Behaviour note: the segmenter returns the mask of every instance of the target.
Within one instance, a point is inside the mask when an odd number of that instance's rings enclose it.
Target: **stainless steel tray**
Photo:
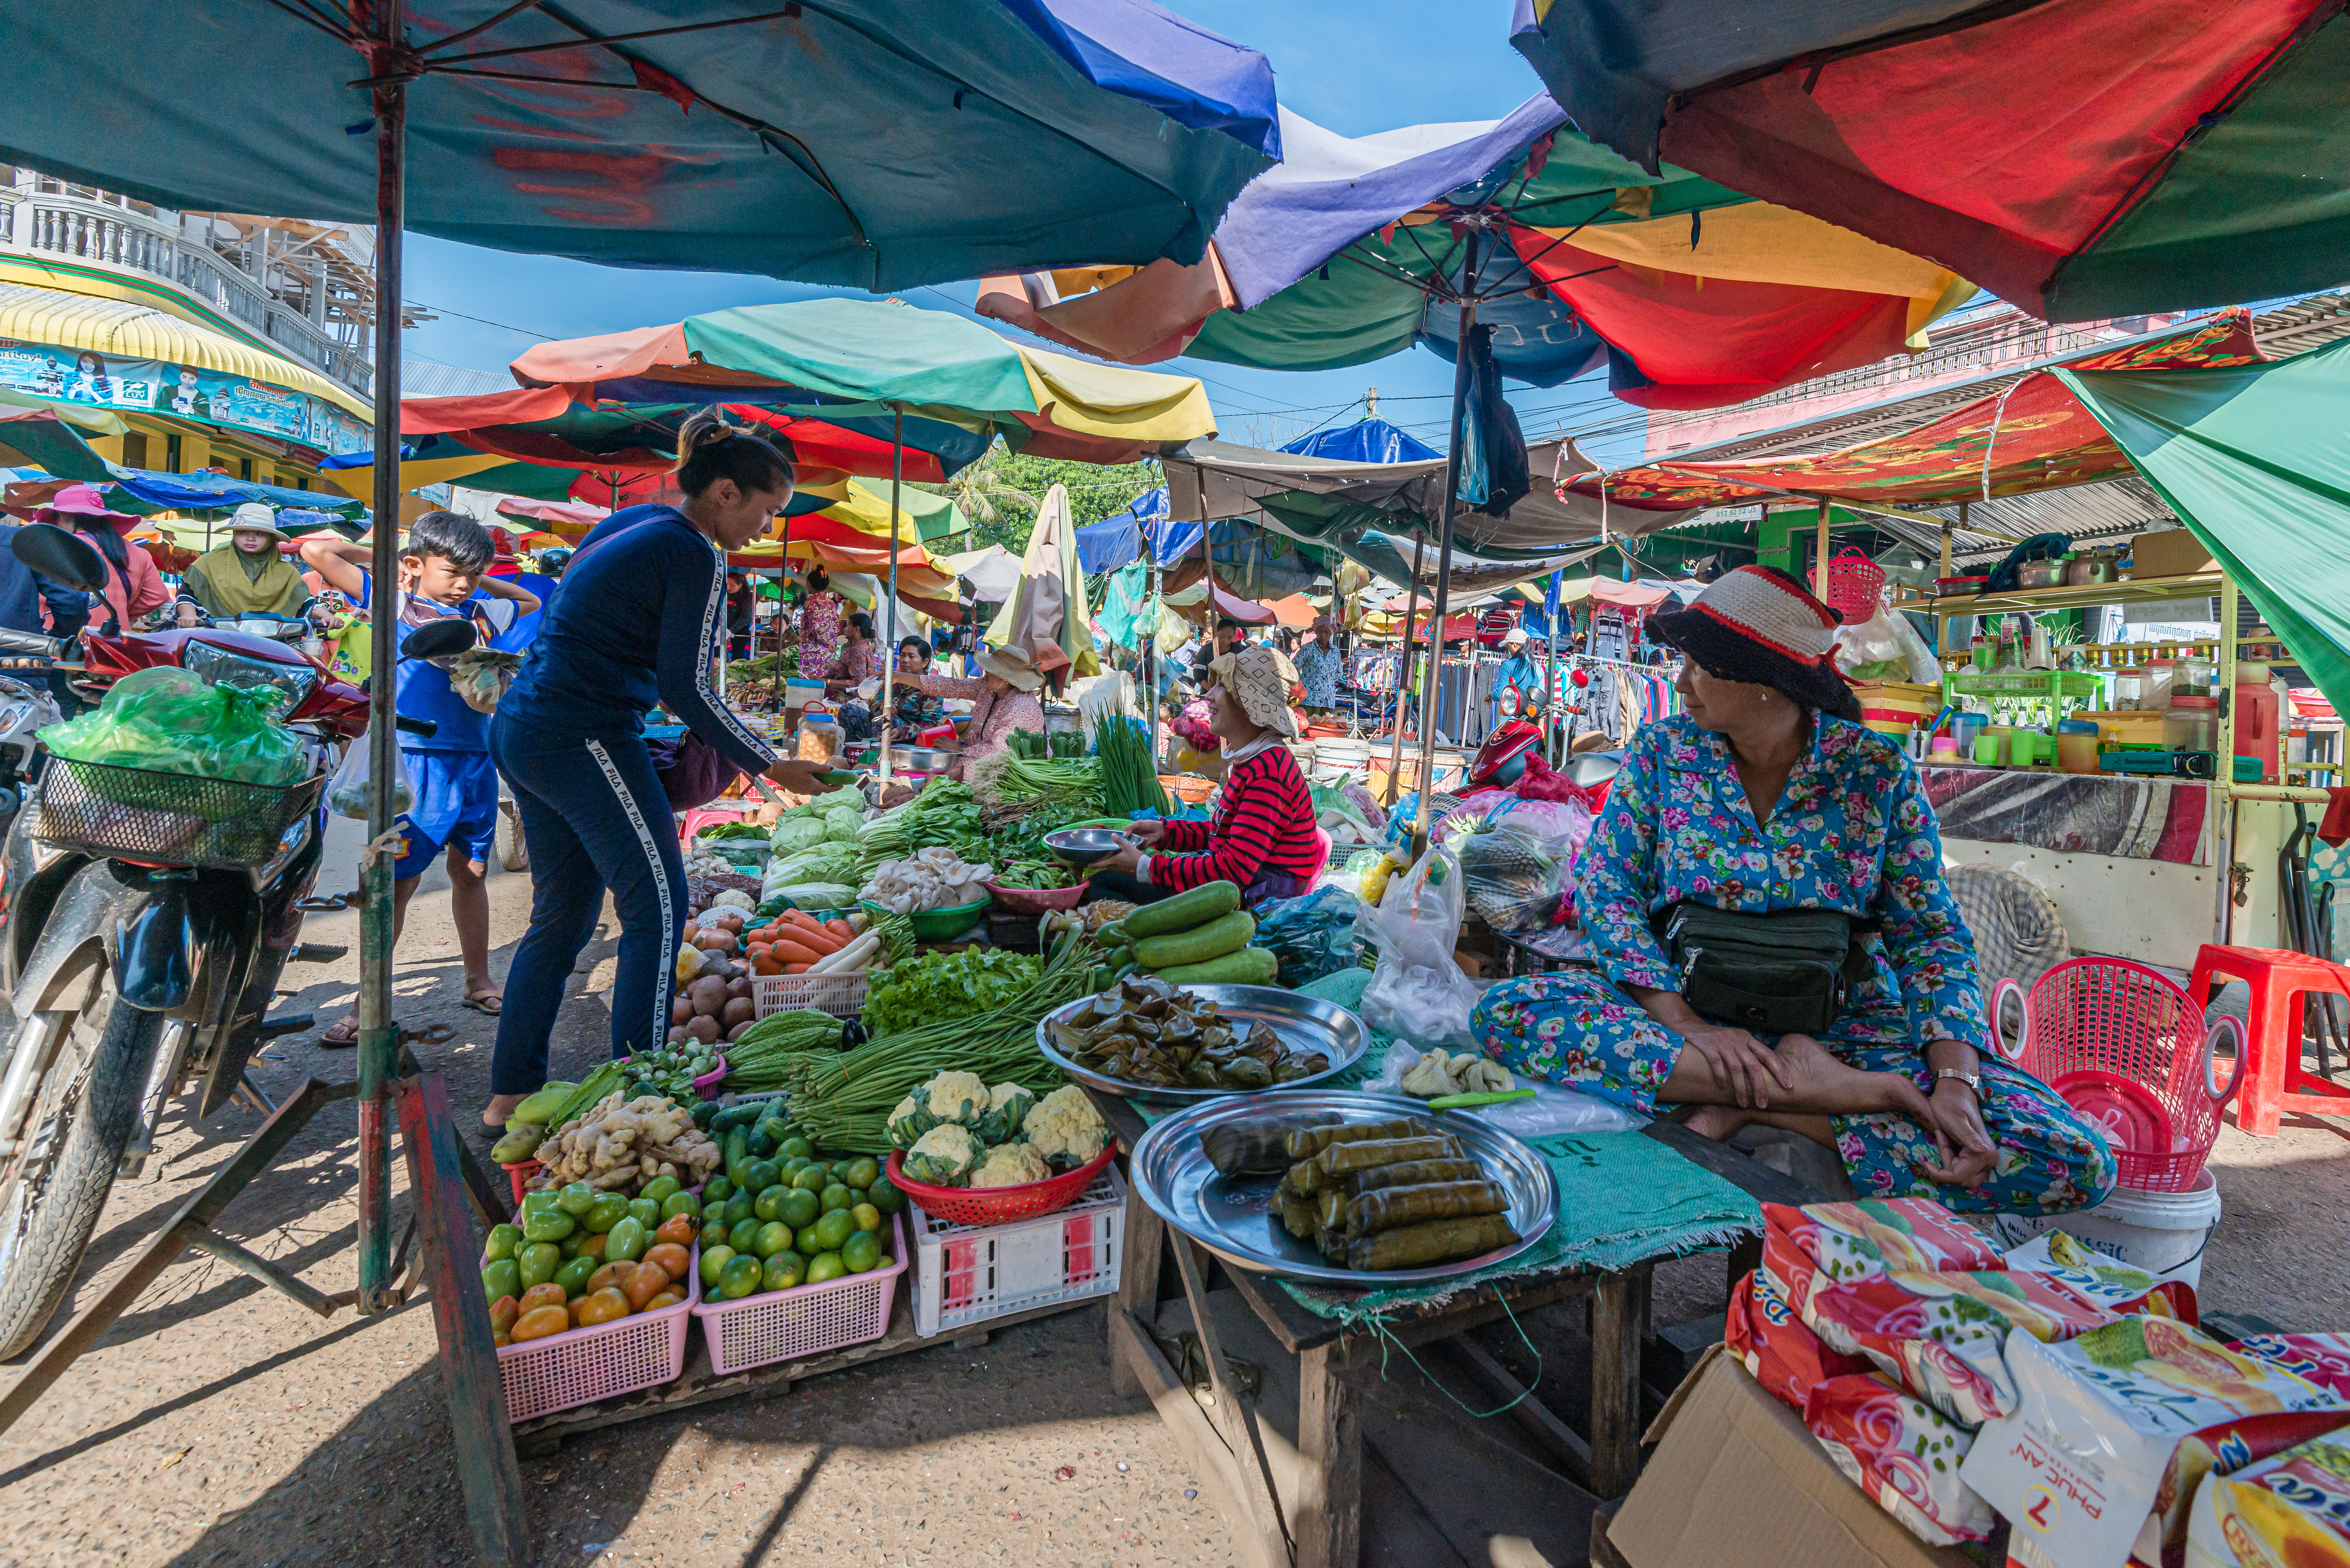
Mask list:
[[[1332,1064],[1327,1070],[1281,1085],[1282,1092],[1312,1085],[1355,1064],[1368,1047],[1369,1032],[1354,1013],[1328,1000],[1267,986],[1194,985],[1183,988],[1191,994],[1215,1004],[1224,1014],[1242,1023],[1263,1022],[1295,1050],[1325,1052]],[[1072,1081],[1111,1094],[1157,1104],[1188,1104],[1274,1091],[1160,1087],[1126,1083],[1076,1064],[1054,1046],[1048,1026],[1091,1002],[1091,996],[1063,1005],[1038,1022],[1035,1039],[1040,1052]]]
[[[1443,1280],[1491,1266],[1526,1250],[1546,1231],[1555,1217],[1556,1193],[1549,1167],[1538,1153],[1517,1137],[1462,1112],[1432,1111],[1417,1099],[1347,1091],[1284,1089],[1195,1106],[1150,1126],[1132,1150],[1129,1175],[1133,1189],[1168,1223],[1233,1267],[1365,1290]],[[1225,1178],[1218,1174],[1203,1152],[1202,1134],[1217,1125],[1261,1116],[1326,1111],[1352,1123],[1412,1116],[1432,1122],[1457,1137],[1513,1198],[1508,1218],[1522,1238],[1517,1243],[1480,1256],[1414,1270],[1360,1272],[1333,1265],[1312,1245],[1290,1236],[1273,1209],[1272,1195],[1279,1176]]]

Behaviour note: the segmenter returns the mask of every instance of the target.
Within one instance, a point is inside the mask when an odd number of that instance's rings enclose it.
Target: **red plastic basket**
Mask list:
[[[543,1166],[534,1158],[502,1167],[509,1176],[515,1209],[519,1210],[527,1191],[526,1183]]]
[[[1085,1166],[1043,1181],[1010,1187],[976,1189],[939,1187],[914,1181],[904,1176],[902,1151],[891,1151],[887,1169],[892,1184],[930,1214],[960,1224],[986,1226],[1033,1219],[1050,1214],[1078,1201],[1097,1173],[1115,1157],[1114,1142]]]
[[[2057,964],[2026,993],[2013,980],[2002,980],[1990,999],[1991,1018],[2000,1019],[2011,992],[2022,1002],[2023,1037],[2011,1051],[2002,1038],[2001,1049],[2106,1134],[2117,1157],[2120,1184],[2141,1191],[2179,1192],[2194,1187],[2218,1135],[2222,1109],[2241,1082],[2241,1031],[2233,1018],[2206,1027],[2202,1009],[2158,971],[2123,959],[2081,958]],[[2213,1076],[2221,1039],[2230,1039],[2236,1065],[2224,1090]]]
[[[1843,615],[1846,625],[1856,625],[1874,616],[1878,607],[1886,574],[1857,546],[1847,546],[1828,563],[1827,602]]]

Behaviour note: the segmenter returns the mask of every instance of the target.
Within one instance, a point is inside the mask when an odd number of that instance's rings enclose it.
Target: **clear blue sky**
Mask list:
[[[1420,0],[1159,0],[1171,9],[1264,53],[1274,65],[1280,100],[1294,111],[1342,134],[1359,135],[1409,124],[1497,119],[1542,89],[1536,77],[1506,41],[1511,0],[1479,0],[1431,7]],[[410,355],[452,365],[497,371],[537,337],[568,337],[648,325],[727,306],[804,298],[832,291],[729,274],[626,270],[484,250],[411,234],[408,250],[408,301],[443,314],[407,335]],[[1318,424],[1359,417],[1345,406],[1377,386],[1382,416],[1440,445],[1453,370],[1447,360],[1418,348],[1369,365],[1332,372],[1277,372],[1183,358],[1158,368],[1198,376],[1206,383],[1226,439],[1275,444]],[[1588,382],[1548,390],[1513,388],[1511,394],[1530,439],[1626,410]],[[902,296],[918,306],[967,309],[975,290],[968,285],[914,289]],[[1605,456],[1637,452],[1637,439],[1598,446]]]

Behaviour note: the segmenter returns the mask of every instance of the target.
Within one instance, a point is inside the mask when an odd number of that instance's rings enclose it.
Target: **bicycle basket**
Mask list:
[[[276,853],[290,828],[314,807],[326,780],[323,774],[290,786],[269,786],[52,757],[38,786],[36,837],[117,857],[179,865],[237,867],[261,864]]]

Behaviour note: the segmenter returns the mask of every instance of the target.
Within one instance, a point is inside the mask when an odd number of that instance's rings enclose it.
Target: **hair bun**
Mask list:
[[[713,410],[704,409],[689,417],[681,427],[681,444],[686,452],[726,441],[747,432]]]

